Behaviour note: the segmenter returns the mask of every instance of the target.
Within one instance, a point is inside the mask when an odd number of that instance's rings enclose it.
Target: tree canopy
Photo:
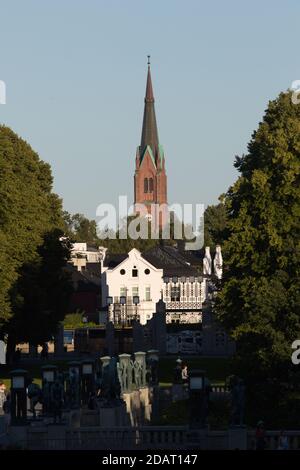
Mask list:
[[[213,250],[217,244],[222,245],[227,235],[227,215],[225,203],[223,194],[219,199],[220,200],[219,204],[215,205],[208,205],[204,213],[204,246],[210,246]]]
[[[29,296],[35,297],[42,296],[42,288],[47,291],[47,297],[56,296],[56,302],[60,302],[57,284],[61,270],[68,258],[69,246],[61,246],[60,239],[63,226],[61,200],[52,191],[52,176],[50,166],[41,160],[28,144],[7,127],[0,125],[0,331],[2,335],[6,333],[12,336],[23,336],[23,340],[28,340],[35,336],[35,330],[44,331],[48,324],[49,328],[47,335],[51,334],[58,319],[61,315],[61,307],[50,303],[48,307],[49,322],[47,323],[44,316],[28,308]],[[24,330],[24,318],[29,326]],[[23,289],[26,284],[26,295]],[[53,276],[58,277],[56,282]],[[30,320],[34,317],[34,323]]]
[[[283,93],[275,100],[270,102],[263,119],[254,133],[248,147],[248,154],[236,158],[235,166],[240,173],[240,177],[226,194],[225,203],[228,219],[227,225],[228,233],[224,248],[226,253],[223,286],[217,300],[218,318],[237,342],[238,357],[246,363],[244,371],[247,375],[261,373],[267,376],[285,377],[291,366],[291,345],[294,340],[300,338],[300,218],[300,106],[292,104],[290,93]]]

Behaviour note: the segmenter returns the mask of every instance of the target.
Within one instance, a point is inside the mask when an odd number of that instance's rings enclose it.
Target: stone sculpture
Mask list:
[[[216,251],[214,259],[214,272],[217,278],[220,279],[222,278],[223,268],[223,260],[221,250],[221,246],[219,245],[216,246]]]
[[[212,261],[210,253],[210,247],[206,246],[208,247],[205,247],[205,255],[203,259],[203,275],[206,276],[210,276],[212,273]]]

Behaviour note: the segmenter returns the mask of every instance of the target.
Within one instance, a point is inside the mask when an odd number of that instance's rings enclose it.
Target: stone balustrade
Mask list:
[[[16,445],[26,449],[39,450],[83,449],[90,450],[117,449],[122,450],[129,449],[173,449],[180,450],[192,448],[215,450],[225,450],[229,448],[230,430],[210,431],[206,429],[198,431],[192,431],[186,426],[150,426],[132,427],[128,426],[108,427],[87,426],[75,429],[71,428],[52,426],[48,427],[41,427],[27,428],[26,433],[16,441]],[[289,441],[289,450],[300,450],[300,431],[285,431]],[[266,431],[267,450],[277,450],[280,431]],[[255,431],[245,431],[247,439],[247,449],[255,449]]]

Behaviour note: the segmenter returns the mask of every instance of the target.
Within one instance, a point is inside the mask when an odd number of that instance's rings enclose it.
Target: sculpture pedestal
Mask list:
[[[123,392],[123,399],[126,405],[126,409],[129,422],[127,424],[133,426],[137,426],[145,424],[151,420],[151,415],[152,407],[150,401],[150,391],[148,387],[146,387],[130,392]]]
[[[173,384],[172,387],[171,392],[172,398],[172,402],[180,401],[185,399],[185,389],[183,384]]]
[[[102,427],[107,427],[126,426],[128,423],[127,419],[126,404],[122,403],[117,406],[104,408],[104,407],[99,409],[99,425]]]
[[[240,450],[247,450],[247,428],[245,427],[238,427],[234,428],[229,428],[228,431],[228,449],[231,450],[239,449]]]
[[[144,387],[139,390],[140,397],[140,401],[141,413],[142,414],[141,419],[142,424],[144,424],[151,421],[151,413],[152,409],[150,401],[150,394],[149,389],[148,387]]]

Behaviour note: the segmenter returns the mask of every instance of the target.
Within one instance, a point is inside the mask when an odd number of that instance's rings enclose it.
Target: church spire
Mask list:
[[[154,97],[152,83],[150,65],[150,56],[148,56],[148,68],[146,89],[144,110],[143,125],[142,129],[141,146],[141,155],[148,145],[151,149],[156,162],[158,157],[159,151],[159,146],[158,133],[156,119],[154,103]]]

